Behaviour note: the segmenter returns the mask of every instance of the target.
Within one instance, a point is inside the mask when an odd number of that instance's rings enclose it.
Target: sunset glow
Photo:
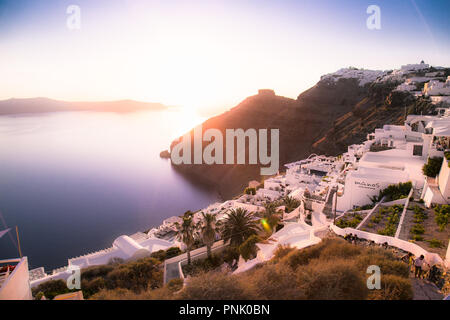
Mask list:
[[[319,80],[320,75],[335,71],[344,66],[384,69],[393,68],[407,61],[412,63],[429,58],[434,65],[442,65],[449,60],[448,22],[443,11],[436,12],[429,8],[426,1],[415,1],[417,8],[409,0],[383,4],[383,28],[378,31],[368,30],[365,25],[367,1],[352,2],[352,6],[337,5],[334,1],[284,1],[278,3],[267,1],[189,1],[163,1],[77,1],[81,11],[81,30],[68,30],[66,24],[68,3],[56,1],[41,2],[29,1],[28,6],[21,7],[14,1],[1,1],[0,41],[1,99],[42,96],[66,100],[103,100],[130,99],[156,102],[214,113],[231,107],[260,88],[272,88],[279,94],[293,98]],[[423,46],[416,48],[414,42],[419,38]],[[437,18],[429,19],[430,14],[436,14]],[[438,8],[449,5],[444,1]],[[401,9],[403,16],[396,16]]]

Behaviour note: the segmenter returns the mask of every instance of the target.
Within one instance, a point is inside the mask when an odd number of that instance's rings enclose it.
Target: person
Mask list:
[[[357,235],[355,234],[352,239],[352,243],[356,245],[358,240],[359,239]]]
[[[415,278],[421,278],[422,274],[422,268],[425,261],[424,262],[424,257],[422,254],[421,256],[416,259],[415,259],[414,263],[415,271]]]
[[[382,245],[383,248],[386,249],[388,248],[388,242],[384,242]]]
[[[406,263],[407,263],[409,268],[410,272],[412,272],[412,267],[414,259],[412,254],[413,253],[409,252],[408,253],[403,256],[402,256],[401,260]]]
[[[345,236],[348,237],[345,239],[351,243],[353,239],[353,234],[351,233]]]
[[[436,284],[439,284],[439,280],[441,276],[441,273],[439,269],[436,265],[432,265],[429,271],[428,278],[428,280]]]

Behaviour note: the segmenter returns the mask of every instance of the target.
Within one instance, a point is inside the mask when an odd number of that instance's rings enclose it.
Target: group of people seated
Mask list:
[[[358,244],[356,243],[360,240],[359,237],[355,234],[354,236],[351,232],[350,234],[346,234],[344,237],[345,240],[353,244]]]

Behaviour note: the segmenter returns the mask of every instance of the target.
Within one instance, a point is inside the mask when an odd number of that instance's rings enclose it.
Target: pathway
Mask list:
[[[438,288],[432,283],[423,279],[411,278],[411,280],[413,291],[413,300],[441,300],[445,297],[440,293]]]
[[[181,278],[179,270],[179,263],[187,259],[187,252],[177,256],[166,260],[164,266],[164,284],[173,279]],[[202,247],[191,251],[191,260],[194,260],[197,256],[197,258],[202,255],[206,254],[206,247]],[[213,252],[218,249],[224,246],[223,240],[215,242],[212,248]]]

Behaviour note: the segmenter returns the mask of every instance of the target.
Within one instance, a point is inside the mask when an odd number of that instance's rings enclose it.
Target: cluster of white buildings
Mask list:
[[[357,79],[359,86],[363,86],[368,83],[370,83],[381,77],[385,76],[387,74],[386,71],[377,70],[373,70],[359,69],[350,67],[348,68],[343,68],[333,73],[327,74],[321,77],[321,81],[337,82],[340,79]]]
[[[445,106],[450,106],[450,76],[445,77],[445,73],[442,67],[435,67],[436,71],[430,72],[426,72],[430,67],[428,64],[422,63],[420,64],[415,64],[402,66],[401,69],[394,71],[390,74],[380,78],[379,81],[393,80],[400,81],[404,81],[395,89],[398,91],[407,91],[417,97],[419,96],[430,97],[432,104],[442,104]],[[419,71],[421,75],[416,75]]]
[[[349,146],[347,153],[343,155],[346,168],[344,172],[345,177],[343,195],[338,198],[338,211],[345,211],[370,203],[370,198],[378,195],[381,190],[392,184],[411,181],[415,189],[429,207],[432,203],[445,204],[450,202],[449,194],[450,190],[447,161],[444,156],[444,151],[450,148],[450,117],[409,115],[403,126],[386,125],[381,129],[376,129],[374,133],[368,135],[368,139],[362,144]],[[436,178],[430,178],[423,175],[422,168],[429,158],[443,157],[444,159],[440,173]]]

